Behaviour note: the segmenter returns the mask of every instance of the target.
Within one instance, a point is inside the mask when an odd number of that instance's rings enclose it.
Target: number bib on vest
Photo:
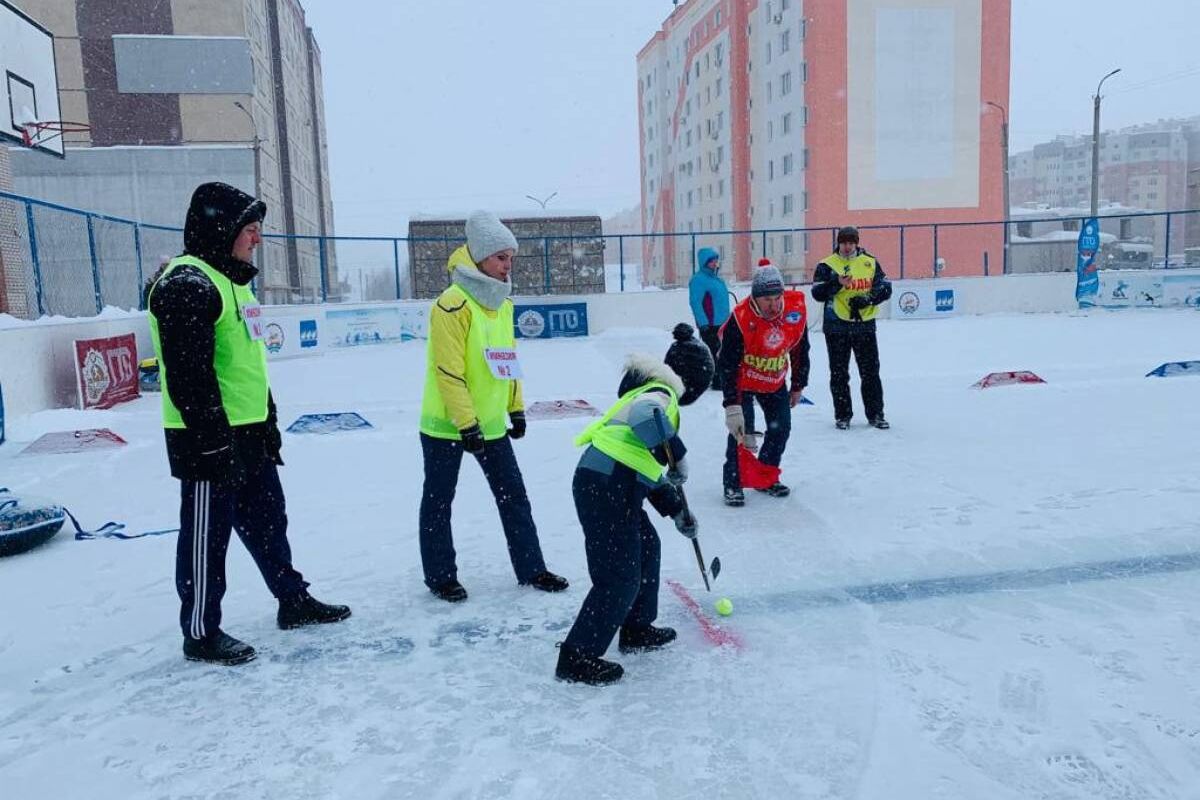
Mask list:
[[[264,341],[266,337],[265,332],[261,304],[255,303],[247,303],[239,307],[239,312],[245,324],[248,333],[252,341]]]
[[[485,348],[484,353],[485,360],[492,375],[501,380],[517,380],[523,378],[523,374],[517,353],[515,348]]]

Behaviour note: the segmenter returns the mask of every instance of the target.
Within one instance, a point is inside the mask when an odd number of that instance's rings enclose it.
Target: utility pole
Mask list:
[[[1003,241],[1004,250],[1003,273],[1008,274],[1010,267],[1010,232],[1009,219],[1011,214],[1009,172],[1009,126],[1008,113],[1006,107],[993,101],[986,101],[988,105],[998,109],[1002,115],[1002,138],[1001,142],[1003,177],[1004,228]]]
[[[1098,216],[1099,185],[1099,152],[1100,130],[1101,88],[1106,80],[1120,72],[1122,68],[1117,68],[1105,75],[1099,82],[1094,98],[1094,109],[1092,155],[1091,198],[1090,215],[1093,219]]]
[[[258,134],[257,127],[253,114],[239,101],[234,100],[233,105],[243,112],[249,118],[253,134],[252,142],[253,146],[254,172],[254,193],[256,198],[260,198],[261,192],[261,140]]]

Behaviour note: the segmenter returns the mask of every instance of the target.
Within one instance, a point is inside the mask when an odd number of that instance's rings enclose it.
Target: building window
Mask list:
[[[806,19],[802,18],[800,21],[799,32],[799,38],[803,41],[806,37]],[[807,250],[807,246],[804,248]]]
[[[802,236],[802,241],[804,253],[810,251],[810,236],[809,232],[804,232]]]
[[[688,190],[686,198],[687,202],[687,206],[689,209],[693,207],[693,190]]]
[[[718,214],[718,229],[723,230],[725,229],[725,215],[723,212]]]
[[[802,169],[808,169],[809,165],[809,149],[805,147],[802,152]]]
[[[773,141],[774,135],[774,128],[773,121],[768,120],[767,124],[768,142]]]
[[[715,16],[715,23],[718,27],[721,23],[722,16],[720,9],[718,9]]]
[[[722,163],[724,158],[724,152],[723,145],[719,145],[717,149],[717,155],[716,157],[718,165]]]
[[[784,30],[780,35],[780,52],[783,53],[789,51],[790,47],[790,30]]]
[[[775,215],[775,203],[772,199],[769,203],[769,219],[773,219]]]
[[[807,126],[809,120],[808,109],[807,104],[802,107],[802,125]]]
[[[802,83],[806,83],[808,79],[808,74],[807,61],[801,61],[801,79]]]
[[[793,238],[791,234],[782,235],[782,248],[785,255],[793,252]]]
[[[715,95],[720,98],[722,89],[722,81],[719,77],[715,83]]]
[[[768,181],[773,180],[774,176],[774,160],[768,160]]]
[[[804,190],[802,193],[802,210],[807,211],[808,209],[808,191]]]
[[[769,103],[773,100],[773,85],[771,81],[767,81],[767,97]]]
[[[790,6],[790,0],[781,0],[781,11],[787,11]]]
[[[794,209],[794,196],[791,194],[785,194],[782,199],[782,214],[784,217],[791,215]]]
[[[718,184],[718,196],[723,197],[725,193],[725,183],[724,179],[719,179]],[[723,227],[723,221],[722,224]]]
[[[791,74],[789,70],[781,76],[781,88],[780,92],[781,96],[785,96],[791,92]]]
[[[765,59],[767,64],[770,64],[772,60],[772,45],[769,40],[766,45]]]
[[[792,173],[793,169],[793,157],[790,153],[783,156],[781,168],[782,167],[782,175],[788,175]]]
[[[791,132],[792,122],[792,116],[791,112],[787,112],[782,117],[782,134],[786,135]]]

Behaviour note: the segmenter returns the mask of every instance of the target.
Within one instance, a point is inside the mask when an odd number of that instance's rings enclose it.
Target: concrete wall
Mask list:
[[[254,194],[254,160],[252,147],[233,145],[204,147],[121,147],[72,149],[67,159],[56,159],[25,149],[11,151],[14,188],[16,193],[72,207],[148,223],[182,227],[191,194],[198,185],[207,181],[222,181]]]

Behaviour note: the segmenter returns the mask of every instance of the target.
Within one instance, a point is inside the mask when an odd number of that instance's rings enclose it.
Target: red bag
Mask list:
[[[764,464],[748,449],[743,445],[738,445],[738,462],[741,486],[748,489],[765,489],[777,483],[781,474],[781,468]]]

